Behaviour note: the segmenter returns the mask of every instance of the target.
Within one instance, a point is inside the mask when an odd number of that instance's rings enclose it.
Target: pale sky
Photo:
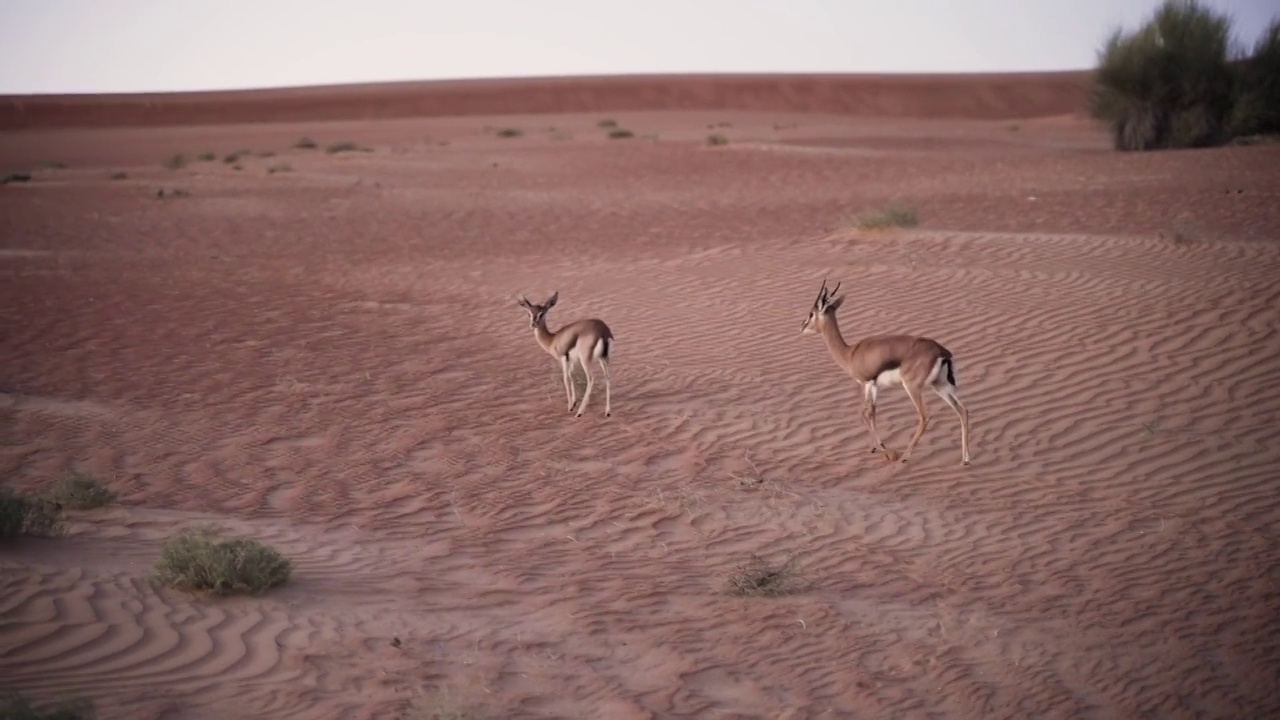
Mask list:
[[[428,79],[655,73],[776,72],[967,72],[1082,69],[1094,66],[1097,49],[1115,26],[1134,28],[1159,4],[1157,0],[389,0],[287,2],[279,0],[0,0],[0,94],[209,90]],[[1203,0],[1233,16],[1236,36],[1249,47],[1280,6],[1278,0]]]

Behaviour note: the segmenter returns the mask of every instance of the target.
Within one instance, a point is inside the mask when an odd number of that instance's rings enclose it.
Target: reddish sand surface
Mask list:
[[[111,507],[70,513],[65,537],[20,539],[0,546],[0,687],[40,699],[90,697],[102,718],[1259,718],[1280,716],[1280,145],[1122,155],[1077,111],[1081,88],[1027,76],[1011,82],[876,79],[893,102],[849,101],[812,79],[813,104],[700,78],[703,108],[656,80],[607,82],[561,107],[433,104],[429,117],[359,112],[379,88],[353,89],[313,117],[298,117],[288,91],[262,92],[199,123],[121,109],[113,122],[77,100],[32,126],[5,116],[0,172],[31,171],[31,181],[0,186],[0,454],[6,486],[37,493],[77,468],[119,493]],[[823,278],[842,282],[844,334],[923,333],[951,348],[973,424],[972,465],[961,467],[958,422],[936,398],[927,399],[933,420],[909,465],[870,455],[856,387],[801,325]],[[258,597],[210,598],[157,587],[148,579],[166,537],[208,522],[277,547],[297,564],[291,581]],[[559,290],[550,326],[595,315],[613,327],[613,417],[604,418],[602,386],[582,419],[567,415],[558,365],[538,347],[515,294],[538,301]],[[754,555],[777,567],[792,558],[793,592],[777,597],[737,597],[728,583]],[[916,421],[905,394],[882,392],[878,424],[899,451]],[[857,218],[896,203],[917,210],[917,227],[863,231]],[[336,141],[354,141],[368,152],[325,153]],[[635,136],[610,140],[606,117]],[[187,100],[216,111],[215,96]]]

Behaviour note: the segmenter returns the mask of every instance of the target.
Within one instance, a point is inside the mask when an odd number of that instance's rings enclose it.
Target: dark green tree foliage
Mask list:
[[[1192,0],[1166,0],[1143,27],[1132,33],[1114,32],[1102,49],[1091,99],[1092,114],[1110,125],[1116,149],[1127,150],[1205,146],[1224,142],[1230,135],[1234,77],[1229,63],[1230,19]]]

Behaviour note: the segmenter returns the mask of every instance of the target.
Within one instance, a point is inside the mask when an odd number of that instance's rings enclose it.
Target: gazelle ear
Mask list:
[[[543,305],[548,309],[555,305],[558,300],[558,290],[552,294],[552,295]]]
[[[840,296],[829,300],[826,305],[825,311],[830,312],[836,311],[844,301],[844,296]]]
[[[516,297],[518,305],[526,309],[530,307],[529,301],[521,294],[517,294]]]

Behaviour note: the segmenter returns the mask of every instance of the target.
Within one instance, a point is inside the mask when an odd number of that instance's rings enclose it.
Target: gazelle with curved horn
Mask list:
[[[581,417],[588,403],[594,383],[588,364],[593,361],[598,364],[604,377],[606,398],[605,417],[611,416],[611,387],[609,369],[609,359],[613,338],[611,330],[603,321],[593,318],[576,320],[553,332],[546,327],[546,315],[558,300],[558,290],[542,304],[533,304],[522,295],[517,295],[518,304],[528,312],[536,340],[541,347],[560,362],[568,403],[568,412],[573,412],[576,399],[576,391],[571,381],[572,366],[576,363],[581,367],[586,379],[586,386],[576,416]]]
[[[901,456],[901,462],[906,463],[930,422],[924,402],[924,391],[929,388],[956,412],[961,424],[962,464],[969,465],[969,422],[967,410],[958,397],[953,355],[945,347],[930,338],[910,335],[880,335],[865,337],[851,346],[843,339],[835,314],[845,298],[836,296],[840,286],[829,292],[825,280],[808,316],[802,325],[802,334],[821,334],[833,358],[862,388],[864,401],[863,417],[874,441],[870,452],[882,451],[891,463],[898,455],[885,446],[879,437],[875,422],[878,391],[900,384],[917,410],[918,423],[913,435]]]

